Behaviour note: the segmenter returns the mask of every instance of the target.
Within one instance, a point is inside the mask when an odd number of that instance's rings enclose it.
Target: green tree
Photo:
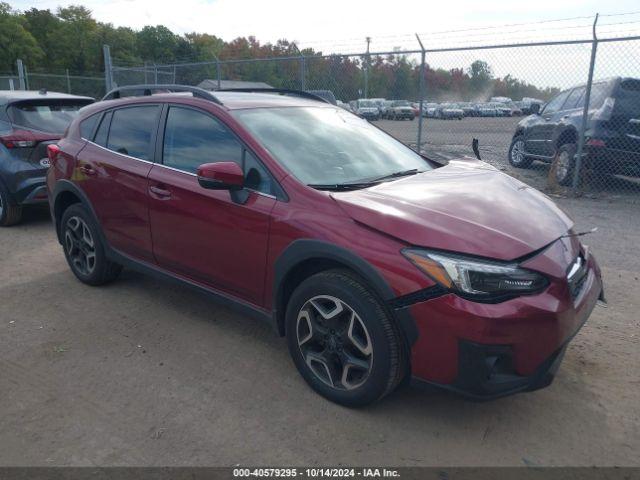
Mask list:
[[[37,41],[30,32],[26,29],[26,21],[24,17],[16,12],[6,3],[0,3],[0,71],[7,72],[11,72],[15,71],[16,60],[20,58],[27,64],[34,64],[40,61],[43,56],[43,52]]]

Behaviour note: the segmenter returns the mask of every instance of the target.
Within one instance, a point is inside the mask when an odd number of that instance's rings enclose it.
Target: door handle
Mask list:
[[[83,174],[93,176],[94,174],[95,176],[97,172],[89,165],[84,164],[86,165],[80,165],[79,169]]]
[[[151,193],[159,198],[163,199],[167,199],[171,197],[171,193],[169,190],[156,186],[151,186],[150,185],[149,190]]]

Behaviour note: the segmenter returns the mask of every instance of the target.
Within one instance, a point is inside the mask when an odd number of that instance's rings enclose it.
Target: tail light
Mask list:
[[[33,135],[29,131],[15,130],[10,133],[4,135],[0,135],[0,141],[5,147],[9,149],[22,148],[30,148],[35,146],[37,142]]]
[[[595,111],[592,118],[593,120],[606,121],[610,120],[612,116],[615,103],[615,99],[611,97],[607,97],[600,108]]]
[[[60,152],[60,147],[55,144],[51,144],[47,146],[47,155],[49,159],[51,165],[53,165],[59,152]]]
[[[600,139],[592,138],[588,138],[585,144],[591,147],[606,147],[606,143],[604,140]]]

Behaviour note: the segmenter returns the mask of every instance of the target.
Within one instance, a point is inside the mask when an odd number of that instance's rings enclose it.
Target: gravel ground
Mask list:
[[[555,383],[546,389],[486,403],[472,403],[451,395],[404,388],[369,409],[351,410],[331,404],[312,392],[295,371],[283,342],[265,325],[225,309],[189,289],[165,283],[128,271],[109,287],[94,288],[81,285],[69,271],[45,211],[36,210],[19,226],[0,231],[0,465],[286,465],[495,465],[640,465],[640,379],[639,260],[636,247],[640,229],[637,207],[596,200],[560,198],[558,203],[573,215],[581,229],[597,225],[600,231],[585,239],[602,262],[609,308],[598,308],[570,346]]]

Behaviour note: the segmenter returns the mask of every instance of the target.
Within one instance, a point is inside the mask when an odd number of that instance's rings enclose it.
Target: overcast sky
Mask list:
[[[371,51],[387,51],[396,48],[418,48],[414,33],[420,33],[426,48],[513,43],[532,41],[589,38],[593,16],[598,12],[603,15],[599,22],[600,37],[640,35],[640,3],[636,0],[531,0],[527,1],[499,0],[481,2],[476,0],[453,0],[443,1],[413,0],[359,1],[337,0],[308,1],[298,0],[112,0],[60,1],[56,0],[9,1],[14,8],[24,10],[34,7],[55,9],[59,6],[81,3],[91,9],[97,20],[138,29],[146,25],[164,25],[177,33],[197,32],[213,34],[227,41],[239,36],[254,36],[263,42],[274,42],[280,38],[296,41],[301,48],[312,47],[325,53],[354,53],[364,51],[366,35],[372,37]],[[512,74],[538,85],[568,86],[586,77],[590,46],[578,46],[465,52],[457,54],[430,54],[427,61],[433,66],[447,68],[466,67],[477,58],[488,60],[497,75]],[[640,76],[640,41],[613,46],[602,45],[597,75],[606,76],[623,73]],[[541,65],[553,68],[540,69]]]
[[[193,31],[214,34],[227,40],[240,36],[255,35],[260,41],[273,41],[284,37],[306,44],[327,44],[326,40],[355,47],[363,44],[365,35],[373,37],[372,47],[406,45],[414,42],[408,37],[389,38],[388,35],[398,35],[506,24],[532,22],[571,17],[592,16],[597,12],[610,14],[640,10],[639,0],[617,0],[605,2],[601,0],[533,0],[527,1],[499,0],[484,2],[468,0],[430,1],[426,0],[360,1],[338,0],[307,1],[299,0],[171,0],[87,0],[81,1],[38,0],[26,1],[9,1],[16,8],[22,10],[34,7],[55,9],[58,5],[82,4],[91,9],[98,20],[138,29],[146,25],[163,24],[179,34]],[[491,35],[477,36],[472,40],[491,39]]]

